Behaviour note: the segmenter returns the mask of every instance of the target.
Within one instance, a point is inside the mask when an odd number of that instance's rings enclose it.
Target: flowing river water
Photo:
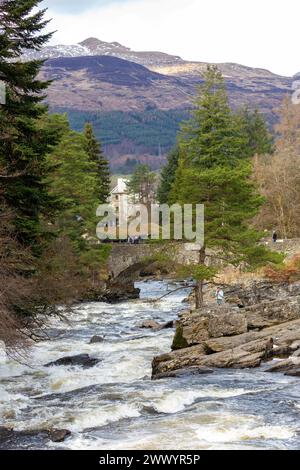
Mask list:
[[[146,300],[158,297],[176,286],[163,281],[137,283],[141,290],[141,299],[113,305],[102,303],[92,303],[79,305],[70,316],[70,324],[65,324],[57,319],[53,320],[48,332],[53,340],[40,343],[32,347],[27,365],[22,365],[2,355],[0,359],[0,424],[18,430],[43,429],[47,428],[69,429],[73,434],[62,444],[46,443],[45,448],[114,450],[112,449],[177,449],[300,449],[300,379],[286,377],[281,374],[266,374],[263,369],[239,371],[233,370],[221,370],[209,375],[151,381],[151,363],[154,356],[169,351],[174,331],[166,330],[155,332],[138,328],[142,321],[152,319],[161,322],[177,319],[177,313],[185,307],[183,300],[188,292],[183,290],[175,293],[155,304]],[[98,359],[102,361],[90,369],[73,366],[56,366],[45,369],[44,364],[62,357],[85,353]],[[106,337],[104,342],[90,345],[89,340],[95,334]],[[37,448],[33,438],[28,448]]]

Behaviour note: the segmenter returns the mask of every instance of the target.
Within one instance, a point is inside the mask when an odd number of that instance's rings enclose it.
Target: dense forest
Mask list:
[[[124,112],[120,111],[104,112],[95,113],[91,112],[75,111],[70,109],[60,108],[52,111],[62,113],[67,112],[72,129],[78,131],[82,130],[86,121],[93,123],[95,135],[102,143],[106,154],[110,157],[112,170],[121,173],[127,172],[125,163],[119,161],[119,157],[123,155],[150,155],[156,157],[160,157],[168,152],[173,146],[176,141],[176,137],[181,122],[189,117],[189,110],[170,110],[164,111],[156,109],[149,109],[142,112]],[[154,157],[151,161],[151,167],[156,170],[162,166],[162,159]]]
[[[92,124],[86,123],[84,131],[76,132],[71,129],[66,114],[49,114],[44,102],[49,83],[38,78],[43,61],[34,60],[23,64],[18,60],[24,49],[39,49],[52,35],[41,32],[48,23],[44,19],[45,10],[36,10],[40,0],[26,0],[19,2],[7,0],[1,3],[0,18],[0,80],[5,84],[6,100],[0,107],[0,273],[0,340],[4,340],[8,347],[17,345],[29,339],[38,339],[45,315],[58,314],[58,305],[72,303],[87,295],[90,289],[101,284],[105,260],[108,254],[108,247],[99,246],[96,236],[96,210],[99,204],[106,201],[110,187],[109,165],[94,135]]]

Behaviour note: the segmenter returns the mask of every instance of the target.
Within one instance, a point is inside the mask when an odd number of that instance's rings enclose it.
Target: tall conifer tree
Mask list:
[[[169,153],[167,159],[167,163],[162,170],[161,175],[161,180],[160,185],[158,191],[158,199],[161,204],[166,204],[169,200],[169,194],[175,179],[175,175],[178,167],[179,157],[179,146],[175,146]]]
[[[54,202],[48,193],[47,188],[43,181],[47,169],[45,165],[45,157],[49,149],[48,133],[39,128],[38,123],[39,118],[45,113],[46,109],[41,103],[49,83],[37,78],[43,62],[34,60],[26,63],[20,61],[20,57],[26,49],[39,50],[50,38],[51,34],[43,34],[42,31],[48,22],[44,20],[45,10],[35,11],[39,4],[40,0],[2,0],[0,7],[0,79],[6,86],[6,103],[0,106],[0,160],[3,170],[0,178],[6,206],[13,208],[16,215],[15,220],[15,229],[18,239],[28,244],[36,245],[41,232],[40,215],[49,213],[54,207]]]
[[[250,179],[252,170],[249,154],[246,149],[247,141],[241,120],[231,113],[229,106],[224,81],[219,71],[214,67],[209,67],[205,75],[205,83],[200,88],[196,103],[196,107],[190,121],[183,126],[180,141],[180,156],[179,165],[171,193],[171,202],[178,202],[182,204],[205,204],[205,242],[199,253],[199,264],[193,268],[193,275],[197,281],[196,298],[196,306],[201,307],[203,300],[203,281],[214,275],[214,270],[205,266],[207,254],[206,248],[212,248],[230,263],[257,266],[264,264],[268,260],[277,260],[276,254],[271,254],[262,246],[258,244],[261,234],[250,227],[249,222],[257,212],[263,201],[256,191],[255,185]]]
[[[109,162],[105,157],[102,149],[101,142],[97,140],[94,133],[92,123],[86,123],[84,132],[86,141],[86,151],[89,156],[91,161],[97,165],[98,185],[99,203],[105,203],[109,197],[110,191],[110,175]]]

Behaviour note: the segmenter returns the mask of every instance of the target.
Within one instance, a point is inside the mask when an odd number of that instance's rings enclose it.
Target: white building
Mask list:
[[[131,195],[129,195],[127,186],[128,180],[123,178],[118,178],[117,183],[114,189],[110,192],[109,202],[115,209],[119,219],[126,220],[130,216],[131,208],[133,203],[133,199]],[[118,219],[117,224],[118,226]]]

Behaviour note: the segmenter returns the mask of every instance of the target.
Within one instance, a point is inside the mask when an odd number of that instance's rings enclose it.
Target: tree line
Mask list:
[[[4,340],[7,346],[22,342],[29,337],[34,339],[39,335],[40,327],[43,323],[42,315],[56,312],[56,305],[72,302],[84,295],[92,279],[96,284],[101,278],[101,266],[107,255],[108,247],[100,247],[96,242],[95,230],[96,224],[96,207],[107,200],[110,187],[109,165],[95,136],[91,124],[87,122],[83,133],[72,131],[66,115],[50,114],[44,101],[49,83],[40,79],[38,75],[44,62],[35,60],[25,63],[18,60],[25,49],[39,50],[50,38],[52,34],[42,33],[48,22],[44,18],[45,10],[39,8],[40,0],[23,0],[18,1],[4,0],[0,6],[0,79],[6,86],[6,102],[0,106],[0,326],[0,340]]]

